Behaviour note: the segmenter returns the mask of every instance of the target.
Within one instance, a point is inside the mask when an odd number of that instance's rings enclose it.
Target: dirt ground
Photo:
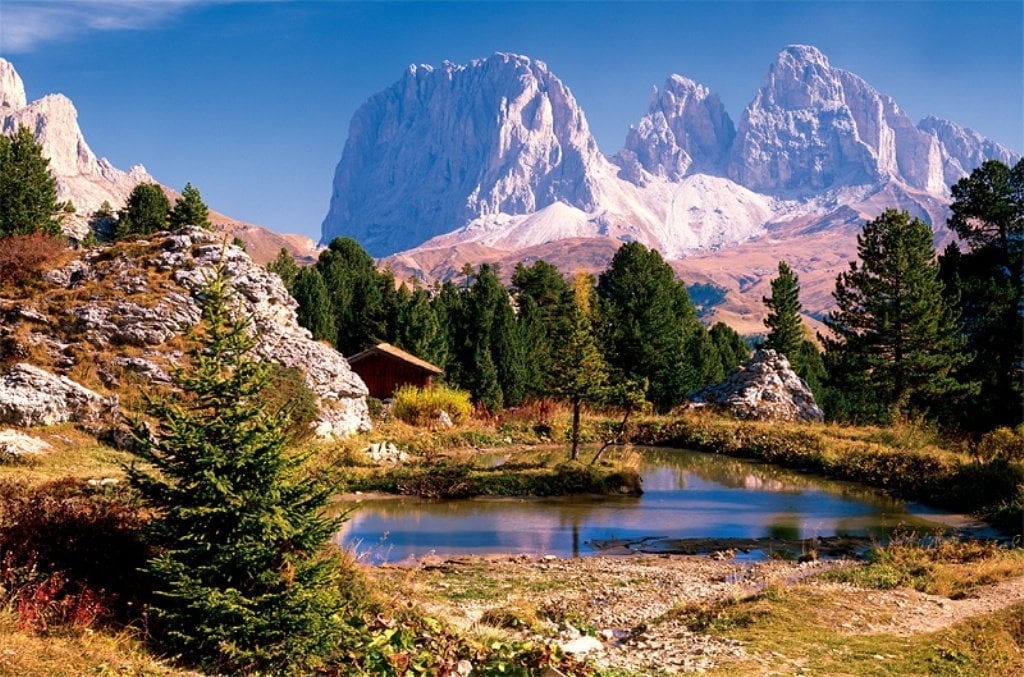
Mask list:
[[[827,617],[836,634],[887,634],[904,637],[941,630],[981,614],[991,613],[1024,601],[1024,576],[979,589],[969,598],[953,600],[904,589],[881,591],[815,580],[815,574],[841,567],[859,566],[855,560],[840,560],[803,562],[775,561],[747,562],[703,556],[671,555],[598,556],[576,559],[538,558],[506,555],[486,557],[429,558],[412,565],[380,567],[377,571],[423,601],[426,610],[466,629],[562,643],[563,647],[590,646],[589,656],[602,668],[649,673],[705,671],[731,659],[750,657],[741,642],[692,631],[675,610],[688,605],[742,598],[771,586],[807,585],[839,593],[849,601]]]

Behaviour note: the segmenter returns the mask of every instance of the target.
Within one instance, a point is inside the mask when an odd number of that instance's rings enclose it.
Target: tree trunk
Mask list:
[[[580,410],[581,406],[580,401],[574,399],[573,404],[572,435],[572,439],[571,460],[576,461],[579,457],[579,439],[580,417]]]

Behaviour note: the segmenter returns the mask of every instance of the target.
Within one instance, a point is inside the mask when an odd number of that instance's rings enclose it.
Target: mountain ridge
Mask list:
[[[11,62],[0,57],[0,133],[11,134],[22,124],[32,130],[46,157],[50,160],[50,170],[55,179],[59,201],[70,200],[78,212],[65,226],[78,239],[88,231],[88,217],[106,201],[116,210],[123,206],[134,187],[140,183],[160,183],[139,163],[126,172],[116,167],[105,158],[96,155],[87,142],[78,124],[78,112],[73,102],[62,94],[49,94],[31,102],[27,100],[23,81]],[[272,260],[283,246],[300,260],[311,262],[316,254],[316,245],[311,239],[301,235],[279,234],[257,225],[238,220],[211,209],[210,219],[215,228],[243,240],[254,259],[261,263]],[[160,185],[172,201],[180,195],[176,190]]]
[[[565,238],[610,237],[621,242],[638,240],[673,259],[721,249],[766,236],[780,223],[813,215],[829,221],[834,210],[845,206],[861,213],[875,194],[903,195],[907,201],[893,205],[924,215],[940,231],[942,219],[920,201],[948,201],[948,186],[979,158],[1013,161],[1017,153],[953,122],[928,117],[916,126],[893,100],[851,72],[833,67],[820,49],[796,44],[780,51],[750,104],[735,125],[712,89],[679,75],[670,75],[661,89],[654,88],[647,112],[627,133],[624,147],[611,157],[602,154],[571,91],[540,61],[504,52],[463,65],[411,66],[399,81],[371,98],[354,114],[344,151],[336,169],[330,208],[321,228],[323,243],[340,235],[356,237],[375,257],[472,241],[511,251]]]

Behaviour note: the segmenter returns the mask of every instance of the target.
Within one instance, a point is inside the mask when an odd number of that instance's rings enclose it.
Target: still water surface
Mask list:
[[[371,561],[396,561],[426,555],[517,553],[577,556],[597,553],[592,542],[619,539],[664,538],[762,538],[801,539],[839,535],[885,538],[896,527],[923,529],[967,526],[964,518],[918,504],[901,501],[875,489],[791,471],[763,463],[686,450],[642,449],[640,465],[644,492],[642,497],[481,498],[454,500],[428,500],[412,498],[379,498],[343,503],[353,510],[338,537],[343,546],[355,549]]]

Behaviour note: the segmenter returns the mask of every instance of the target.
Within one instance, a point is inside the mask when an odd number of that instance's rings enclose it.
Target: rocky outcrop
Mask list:
[[[734,369],[723,382],[706,387],[690,395],[691,402],[697,406],[709,404],[723,406],[735,417],[748,420],[809,421],[819,421],[823,419],[823,415],[806,383],[791,368],[785,356],[773,350],[762,349],[757,351],[751,359]]]
[[[256,344],[254,352],[259,359],[303,370],[308,387],[319,397],[320,411],[315,430],[320,437],[344,436],[370,427],[365,384],[350,368],[342,355],[326,344],[313,340],[309,331],[299,325],[295,313],[297,306],[278,276],[255,264],[242,249],[219,241],[217,234],[193,227],[174,232],[154,235],[151,240],[137,242],[114,256],[110,248],[96,249],[46,277],[50,283],[69,290],[89,289],[88,298],[67,311],[57,323],[70,341],[83,342],[109,353],[129,346],[143,351],[141,356],[134,354],[116,356],[109,364],[153,383],[167,383],[169,370],[181,359],[182,353],[166,345],[200,320],[199,298],[215,267],[222,259],[231,278],[238,312],[249,319]],[[116,387],[117,376],[101,364],[99,373],[105,384]]]
[[[105,398],[64,376],[58,376],[27,363],[19,363],[8,369],[0,378],[0,422],[23,427],[42,425],[53,425],[70,421],[89,422],[111,417],[116,414],[118,407],[118,397]]]

